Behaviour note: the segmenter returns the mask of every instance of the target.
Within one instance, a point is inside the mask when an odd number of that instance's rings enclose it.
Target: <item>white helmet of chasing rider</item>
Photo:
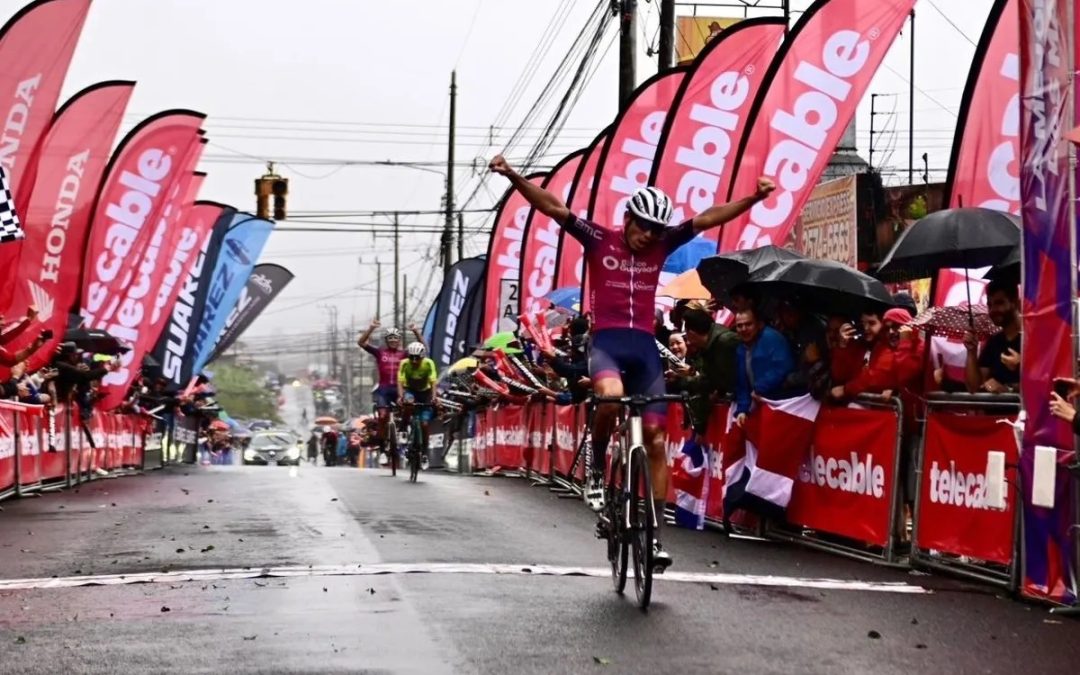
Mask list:
[[[668,226],[673,210],[671,199],[663,192],[654,186],[637,189],[631,196],[628,205],[628,210],[637,218],[657,225]]]
[[[409,357],[418,357],[422,358],[426,356],[426,348],[424,344],[420,342],[411,342],[407,348],[407,353]]]

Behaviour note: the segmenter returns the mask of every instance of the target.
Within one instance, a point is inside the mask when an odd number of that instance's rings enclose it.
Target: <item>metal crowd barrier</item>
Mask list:
[[[933,394],[927,397],[927,414],[923,424],[923,434],[916,461],[917,490],[914,507],[911,564],[916,568],[942,572],[1003,587],[1014,593],[1019,591],[1021,582],[1020,562],[1022,499],[1018,461],[1019,454],[1012,427],[999,422],[1015,419],[1021,409],[1019,396],[1012,394]],[[951,418],[965,425],[959,431],[967,441],[950,447],[950,475],[946,478],[941,471],[928,471],[926,465],[927,447],[938,420]],[[987,478],[985,474],[988,454],[994,450],[1006,453],[1006,507],[1004,511],[992,509],[985,503]],[[932,497],[946,487],[947,497],[943,511],[951,507],[950,517],[923,520],[929,508],[940,508],[934,504],[942,499],[926,501],[928,495]],[[979,493],[972,493],[970,484],[957,483],[957,473],[968,478],[982,479],[981,504]],[[948,525],[955,537],[937,535],[934,542],[928,535],[931,527],[941,531],[943,525]],[[1003,538],[1002,526],[1008,534],[1008,545],[993,538]],[[956,461],[962,461],[965,466],[955,469]],[[965,511],[978,510],[969,516]],[[932,484],[936,477],[940,485]]]

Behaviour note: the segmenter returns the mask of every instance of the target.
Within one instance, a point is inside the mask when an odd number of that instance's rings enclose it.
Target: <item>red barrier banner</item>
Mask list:
[[[54,337],[28,359],[28,369],[35,372],[49,362],[67,327],[68,312],[78,299],[84,250],[92,209],[121,120],[134,86],[132,82],[103,82],[87,88],[74,96],[57,112],[53,123],[44,139],[30,198],[21,208],[22,225],[26,234],[15,267],[16,276],[11,282],[11,301],[3,308],[6,316],[23,316],[29,307],[36,306],[41,329],[52,329]],[[30,344],[40,333],[32,330],[8,344],[9,349],[16,351]]]
[[[524,453],[526,438],[524,407],[517,405],[502,406],[496,413],[495,465],[505,470],[515,470],[525,466]]]
[[[669,477],[677,461],[679,461],[685,442],[692,437],[693,431],[689,428],[683,429],[684,413],[682,406],[677,404],[669,404],[666,419],[666,440],[665,447],[667,464],[669,469]],[[666,501],[670,503],[676,503],[676,497],[674,481],[669,480]]]
[[[104,413],[95,410],[88,424],[93,440],[92,459],[90,468],[93,470],[106,468],[107,458],[107,441],[103,419]]]
[[[769,244],[786,245],[798,216],[836,148],[872,78],[915,4],[915,0],[817,0],[799,19],[770,67],[753,110],[735,162],[738,167],[729,196],[739,198],[754,194],[759,176],[771,177],[778,187],[769,199],[756,204],[748,214],[723,228],[721,251],[747,249]]]
[[[570,478],[569,474],[577,446],[576,440],[577,432],[576,426],[578,417],[576,408],[569,406],[557,406],[555,410],[554,420],[555,436],[555,467],[557,472],[565,478]]]
[[[14,422],[14,411],[0,407],[0,493],[4,492],[13,487],[15,483],[15,447]]]
[[[40,459],[41,451],[39,431],[40,416],[31,417],[24,410],[14,412],[18,429],[19,468],[20,476],[19,482],[21,486],[32,486],[41,482],[41,463]]]
[[[511,188],[501,201],[489,243],[487,263],[483,318],[480,332],[482,337],[490,337],[496,333],[515,329],[518,316],[521,312],[521,290],[519,286],[521,275],[521,255],[526,225],[532,208],[520,192]],[[526,178],[534,185],[541,186],[547,174],[531,174]]]
[[[707,426],[704,442],[709,451],[709,479],[708,496],[706,504],[706,517],[715,520],[721,520],[723,516],[724,456],[724,443],[728,436],[727,432],[728,420],[730,412],[730,404],[724,403],[713,407]]]
[[[811,454],[800,470],[787,512],[789,522],[879,546],[886,546],[890,531],[890,512],[894,497],[896,446],[899,422],[896,414],[890,411],[822,407],[816,421]]]
[[[490,466],[488,459],[489,436],[490,426],[490,410],[483,410],[476,414],[476,425],[473,448],[472,461],[472,468],[483,470]]]
[[[530,215],[526,225],[521,255],[519,286],[521,294],[521,313],[533,316],[547,308],[550,304],[545,298],[554,288],[561,224],[539,212],[534,210]],[[543,187],[564,201],[568,202],[575,177],[585,151],[577,151],[559,162],[544,181]]]
[[[568,199],[566,203],[571,212],[583,218],[587,217],[601,157],[610,129],[600,133],[585,152],[584,158],[579,164]],[[583,247],[574,237],[566,235],[565,231],[560,230],[556,272],[555,289],[574,288],[584,289],[585,282],[584,265],[585,264]]]
[[[786,25],[781,17],[766,17],[741,21],[711,40],[700,54],[675,99],[658,150],[651,183],[671,197],[675,207],[671,222],[683,222],[715,204],[725,201],[734,171],[734,156],[749,119],[750,109],[783,36]],[[721,230],[717,227],[704,235],[713,241],[718,241]]]
[[[1014,539],[1014,516],[1016,492],[1006,489],[1006,509],[995,509],[986,503],[986,472],[988,451],[1005,452],[1006,481],[1015,486],[1018,454],[1014,429],[997,417],[978,415],[959,415],[931,412],[927,419],[923,457],[922,483],[919,487],[919,515],[916,527],[916,546],[1003,564],[1011,563]]]

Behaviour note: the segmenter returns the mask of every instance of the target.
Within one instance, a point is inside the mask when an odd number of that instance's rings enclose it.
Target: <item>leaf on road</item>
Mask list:
[[[242,636],[242,639],[246,641],[252,641],[256,640],[257,636],[258,635],[254,635],[250,636]]]
[[[332,502],[337,502],[339,498],[335,497],[330,500]]]
[[[368,588],[367,591],[370,595],[372,595],[376,594],[376,592],[374,588]]]
[[[259,587],[265,587],[268,585],[265,583],[261,583],[258,581],[254,581],[254,584]]]
[[[17,636],[14,642],[19,645],[26,644],[27,642],[26,638],[23,636]]]
[[[160,611],[163,613],[171,612],[171,608],[167,606],[162,606]]]
[[[207,503],[213,503],[214,501],[213,499],[209,499],[208,498]]]
[[[610,659],[603,657],[594,656],[593,659],[596,664],[607,666],[607,665],[611,665],[612,661]]]
[[[322,588],[322,589],[324,593],[327,593],[328,591],[329,590],[325,587]]]
[[[201,553],[206,553],[214,550],[216,548],[212,544],[200,550]]]
[[[208,525],[204,525],[202,529],[207,530],[211,529],[209,525],[207,524]]]
[[[927,645],[925,644],[920,643],[915,645],[915,648],[921,650],[927,649]]]
[[[878,631],[874,630],[870,630],[867,635],[868,638],[873,639],[879,639],[882,637],[881,635]]]
[[[185,553],[185,549],[181,548],[176,549],[176,551],[177,554],[181,554]]]

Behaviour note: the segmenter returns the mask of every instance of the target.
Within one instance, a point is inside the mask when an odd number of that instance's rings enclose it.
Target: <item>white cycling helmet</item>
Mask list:
[[[636,218],[659,225],[667,226],[671,218],[673,209],[671,199],[656,187],[645,187],[637,190],[631,195],[628,205],[628,209]]]
[[[407,353],[409,357],[418,357],[422,358],[426,356],[426,348],[424,344],[420,342],[411,342],[407,348]]]
[[[386,330],[385,337],[386,340],[396,339],[401,340],[401,334],[399,330],[395,327],[391,327]]]

